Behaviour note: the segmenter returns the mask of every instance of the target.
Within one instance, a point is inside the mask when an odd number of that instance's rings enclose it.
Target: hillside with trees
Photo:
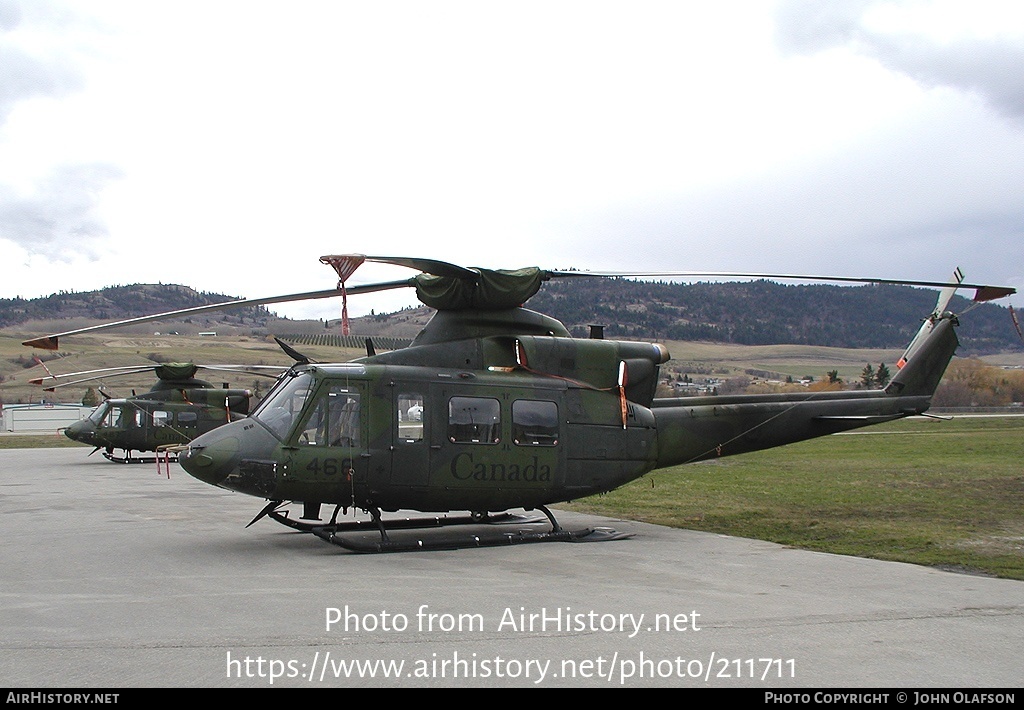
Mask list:
[[[707,341],[752,345],[793,344],[856,348],[899,348],[909,343],[924,317],[934,309],[937,291],[893,285],[840,286],[826,285],[788,285],[767,281],[685,284],[599,279],[567,279],[548,282],[526,306],[559,318],[575,335],[584,336],[590,323],[604,325],[606,337],[690,341]],[[979,355],[1022,347],[1007,308],[992,304],[977,305],[957,295],[949,308],[960,315],[972,309],[959,328],[962,355]]]
[[[782,285],[774,282],[669,284],[617,279],[576,279],[548,282],[526,306],[559,318],[577,337],[587,337],[590,324],[604,325],[606,338],[688,342],[663,369],[664,386],[677,395],[712,379],[714,393],[776,391],[779,387],[864,388],[884,386],[892,374],[896,354],[880,359],[879,351],[901,352],[935,304],[935,291],[896,286]],[[237,299],[229,296],[199,292],[183,285],[124,285],[86,293],[62,292],[38,299],[0,299],[0,327],[5,327],[11,351],[0,363],[1,401],[33,401],[39,394],[18,389],[39,361],[65,357],[68,353],[33,353],[20,346],[20,334],[82,327],[89,322],[117,320]],[[364,349],[364,336],[372,336],[377,349],[402,348],[432,313],[425,307],[353,319],[352,337],[339,336],[336,326],[318,321],[282,321],[264,307],[250,307],[181,320],[182,325],[160,322],[163,334],[189,335],[213,329],[243,338],[247,349],[269,343],[269,353],[253,356],[275,362],[283,356],[266,336],[269,331],[303,347],[328,347],[325,358],[336,357],[337,348]],[[950,306],[963,315],[959,336],[963,344],[936,395],[935,406],[1005,406],[1024,401],[1024,372],[987,366],[976,358],[991,353],[1011,353],[1023,350],[1007,308],[991,304],[979,306],[959,297]],[[165,362],[174,344],[143,343],[130,339],[98,345],[105,357],[79,369],[127,364],[118,360]],[[817,367],[783,363],[782,346],[825,346],[831,354]],[[189,351],[183,357],[231,360],[243,351],[216,356],[208,351],[217,341],[204,342],[202,356]],[[864,350],[869,360],[836,360],[839,349]],[[154,327],[148,323],[135,331],[153,336]],[[770,346],[771,354],[758,348],[734,346]],[[796,359],[802,362],[815,356],[804,354]]]
[[[101,321],[118,320],[236,300],[240,297],[196,291],[186,286],[167,284],[135,284],[124,286],[114,286],[95,291],[83,292],[62,291],[45,297],[26,299],[18,297],[0,299],[0,327],[16,326],[33,321],[44,321],[78,319]],[[217,320],[240,324],[244,323],[257,327],[264,326],[272,315],[265,307],[257,306],[229,310],[215,316]]]
[[[548,281],[526,306],[561,320],[575,336],[586,337],[591,324],[603,325],[608,338],[717,342],[748,345],[798,344],[851,348],[899,348],[906,345],[935,305],[936,291],[893,285],[843,286],[825,285],[788,285],[767,281],[683,284],[622,279],[581,278]],[[237,299],[229,296],[196,291],[183,285],[137,284],[79,293],[64,291],[39,299],[0,299],[0,327],[16,326],[32,322],[76,319],[117,320]],[[961,315],[970,310],[958,331],[962,344],[960,356],[983,355],[1022,347],[1006,307],[993,304],[976,304],[956,296],[950,309]],[[354,319],[352,334],[411,337],[409,313],[403,312]],[[277,316],[263,307],[247,307],[204,316],[204,320],[243,325],[254,333],[270,325]],[[389,327],[407,326],[400,332],[389,332]]]

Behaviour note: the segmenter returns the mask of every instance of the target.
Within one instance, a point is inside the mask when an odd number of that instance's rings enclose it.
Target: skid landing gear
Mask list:
[[[338,511],[337,507],[329,523],[303,521],[289,517],[288,511],[276,510],[282,503],[273,501],[264,511],[266,515],[286,526],[302,532],[309,532],[326,541],[350,551],[363,553],[402,552],[433,550],[449,550],[479,547],[487,547],[546,542],[591,542],[626,539],[632,537],[632,533],[621,533],[610,528],[587,528],[580,530],[564,530],[546,506],[537,507],[551,524],[551,530],[491,530],[485,529],[542,523],[545,518],[538,516],[524,516],[507,513],[494,514],[474,512],[467,516],[391,519],[382,519],[379,509],[369,509],[372,520],[336,522]],[[392,539],[388,533],[397,531],[437,529],[478,525],[481,529],[456,536],[439,534],[414,538]],[[375,530],[379,533],[379,540],[355,534]]]
[[[150,464],[167,461],[173,462],[177,462],[177,456],[172,456],[167,459],[160,457],[152,456],[132,457],[128,451],[124,457],[115,456],[112,451],[103,451],[102,454],[105,458],[113,462],[125,464]]]

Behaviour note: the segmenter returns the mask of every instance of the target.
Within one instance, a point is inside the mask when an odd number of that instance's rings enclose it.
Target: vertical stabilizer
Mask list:
[[[897,363],[897,367],[901,369],[912,359],[923,344],[939,318],[946,312],[946,308],[956,291],[958,286],[965,279],[962,272],[958,266],[952,274],[953,283],[941,290],[934,310],[925,320],[917,334]]]
[[[908,349],[909,357],[905,356],[905,363],[886,388],[888,394],[906,396],[925,395],[929,396],[934,393],[943,375],[959,344],[955,331],[958,321],[953,314],[946,312],[938,317],[930,317],[927,322],[927,330],[923,327]]]

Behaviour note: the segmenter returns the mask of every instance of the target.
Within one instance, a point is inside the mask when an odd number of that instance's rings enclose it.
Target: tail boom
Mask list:
[[[945,313],[935,319],[916,347],[914,356],[884,390],[863,390],[790,394],[717,396],[655,400],[652,407],[658,429],[657,468],[765,449],[923,413],[930,407],[932,397],[959,343],[954,329],[957,324],[955,316]]]

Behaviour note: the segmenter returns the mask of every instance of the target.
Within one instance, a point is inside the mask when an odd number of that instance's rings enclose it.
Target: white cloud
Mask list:
[[[304,2],[288,7],[262,2],[179,3],[173,12],[150,4],[95,0],[69,18],[55,2],[47,15],[18,23],[19,49],[66,80],[30,97],[9,81],[13,106],[0,134],[0,210],[24,247],[29,206],[48,213],[56,235],[84,228],[92,254],[111,266],[110,282],[181,281],[201,289],[256,296],[328,287],[335,279],[316,257],[341,252],[430,256],[470,265],[641,268],[751,269],[798,254],[802,271],[835,271],[933,278],[946,273],[959,253],[971,257],[964,270],[993,279],[1017,277],[1004,250],[1021,229],[1019,82],[1020,37],[990,3],[944,27],[972,27],[957,33],[905,19],[943,15],[917,3],[854,3],[524,2],[511,5],[446,1],[423,3]],[[53,284],[38,258],[59,258],[46,240],[34,247],[32,275],[14,275],[3,288],[41,293],[95,283],[95,273],[82,268]],[[361,298],[352,309],[406,305],[412,295]],[[906,241],[921,245],[915,257],[898,262],[877,260]],[[75,190],[51,190],[53,176],[81,178]],[[363,266],[356,280],[397,277]],[[926,237],[941,234],[934,266]],[[302,307],[336,317],[334,303]]]
[[[22,196],[0,185],[0,237],[19,245],[30,255],[41,255],[57,261],[68,261],[77,256],[94,257],[97,242],[108,235],[106,228],[95,212],[98,193],[109,180],[119,175],[107,165],[80,165],[61,168],[42,182],[34,195]]]

